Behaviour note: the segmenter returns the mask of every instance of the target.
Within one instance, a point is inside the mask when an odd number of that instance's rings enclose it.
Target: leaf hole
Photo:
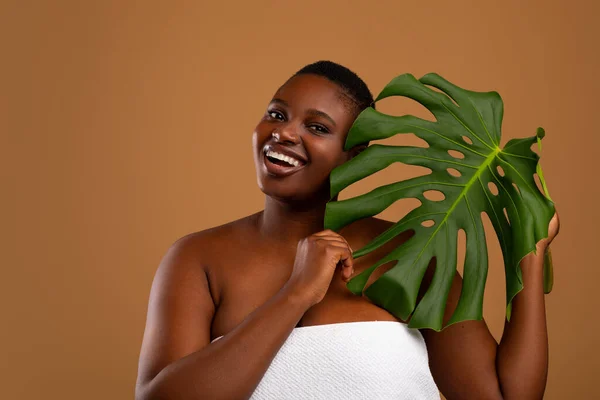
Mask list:
[[[505,208],[503,208],[503,211],[506,219],[510,227],[511,224],[510,219],[508,215],[507,209]]]
[[[539,176],[537,173],[534,173],[534,180],[539,191],[543,194],[545,193]]]
[[[503,254],[501,244],[501,239],[499,239],[491,221],[491,217],[485,212],[481,212],[481,219],[483,230],[481,233],[476,231],[468,232],[467,237],[467,241],[485,239],[488,254],[486,263],[483,266],[482,263],[474,262],[465,266],[464,282],[472,279],[475,281],[485,282],[483,309],[483,315],[496,315],[499,321],[505,318],[506,306],[505,302],[506,296],[506,281],[505,277],[506,273],[503,260]],[[469,232],[474,236],[479,236],[479,238],[473,237],[469,237]],[[487,295],[493,293],[494,297]]]
[[[430,121],[435,122],[436,118],[427,108],[416,101],[403,96],[395,95],[384,98],[378,101],[376,105],[378,111],[386,114],[396,116],[411,115]]]
[[[512,184],[515,189],[520,196],[521,194],[520,190],[516,183],[513,182]]]
[[[530,149],[533,153],[538,154],[539,154],[538,152],[540,151],[539,146],[536,140],[530,147]]]
[[[452,97],[448,94],[444,92],[440,89],[431,85],[424,85],[428,88],[443,95],[446,99],[450,100],[456,107],[460,107]]]
[[[423,193],[424,197],[429,200],[432,201],[441,201],[445,199],[445,197],[444,193],[438,190],[428,190],[424,192]]]
[[[464,264],[466,256],[466,233],[463,229],[459,229],[457,233],[457,269],[462,277],[464,273]]]
[[[393,182],[397,182],[413,178],[419,176],[428,175],[432,173],[431,169],[421,166],[404,164],[400,162],[393,162],[392,164],[370,175],[365,177],[343,189],[339,195],[338,200],[343,200],[364,194],[370,191],[389,184]],[[418,204],[419,206],[421,201],[414,199]],[[395,206],[393,202],[388,209]],[[389,219],[386,215],[383,219]],[[420,191],[416,193],[420,196]]]
[[[397,221],[401,220],[404,216],[413,210],[421,206],[422,204],[421,200],[414,198],[402,198],[397,200],[390,205],[385,209],[378,214],[373,217],[393,221]],[[364,192],[359,192],[357,191],[356,195],[364,194]]]
[[[473,141],[467,136],[462,136],[463,141],[464,141],[468,144],[472,145],[473,143]]]
[[[499,164],[496,168],[500,176],[504,177],[505,175],[505,173],[503,169]]]
[[[421,223],[422,226],[427,227],[431,227],[435,225],[435,221],[430,219],[431,220],[426,220],[422,222]]]
[[[453,168],[447,168],[447,172],[450,173],[448,174],[454,177],[460,177],[462,174],[457,169]]]
[[[491,193],[496,196],[499,194],[498,188],[495,183],[491,182],[488,182],[488,187]]]
[[[448,154],[455,158],[460,159],[464,159],[465,157],[465,155],[459,151],[455,150],[448,150]]]
[[[391,261],[381,265],[374,270],[370,276],[364,289],[365,290],[373,283],[381,277],[385,273],[397,265],[398,261],[396,260],[391,260]],[[415,233],[415,229],[409,229],[400,233],[393,239],[391,240],[398,245],[402,244],[412,237]]]

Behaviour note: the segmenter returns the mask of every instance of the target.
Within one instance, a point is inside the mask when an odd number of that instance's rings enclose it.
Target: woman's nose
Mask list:
[[[299,136],[296,127],[290,124],[288,124],[273,131],[279,133],[279,141],[282,142],[294,143],[295,144],[299,142]]]

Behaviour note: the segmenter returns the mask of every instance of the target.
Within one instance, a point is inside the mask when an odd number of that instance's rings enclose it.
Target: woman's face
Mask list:
[[[347,133],[357,115],[357,109],[340,87],[327,79],[318,75],[304,74],[292,78],[277,91],[268,106],[264,115],[256,127],[253,136],[253,150],[259,188],[267,195],[285,201],[329,201],[329,175],[333,169],[351,158],[356,150],[344,151],[343,148]],[[278,134],[278,141],[272,134]]]

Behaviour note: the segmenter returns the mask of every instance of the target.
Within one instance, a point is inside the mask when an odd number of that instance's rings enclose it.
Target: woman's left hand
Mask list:
[[[546,250],[550,244],[558,234],[560,229],[560,224],[559,217],[556,211],[549,224],[548,231],[548,237],[541,240],[536,245],[538,250]]]

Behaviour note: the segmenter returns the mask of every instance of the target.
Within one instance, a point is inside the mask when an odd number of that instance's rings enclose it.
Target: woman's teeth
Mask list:
[[[272,151],[267,151],[266,156],[270,157],[286,162],[291,165],[296,167],[300,165],[299,161],[291,157]]]

